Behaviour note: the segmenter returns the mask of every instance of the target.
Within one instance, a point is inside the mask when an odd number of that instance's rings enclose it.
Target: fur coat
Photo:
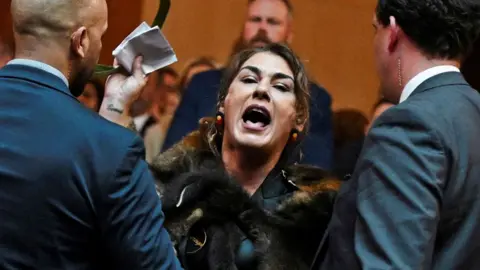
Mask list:
[[[201,269],[237,269],[235,265],[235,255],[243,235],[250,239],[253,243],[258,264],[257,269],[290,269],[308,269],[313,260],[318,246],[323,236],[332,213],[334,198],[339,188],[340,182],[330,177],[328,173],[321,169],[307,166],[295,165],[285,168],[283,172],[288,181],[298,189],[274,211],[266,211],[253,202],[239,184],[226,173],[222,161],[209,149],[206,137],[207,129],[212,123],[212,119],[201,119],[200,129],[186,136],[182,141],[153,160],[151,168],[156,180],[157,192],[161,198],[166,219],[164,225],[177,249],[184,238],[191,238],[195,225],[199,223],[207,224],[193,239],[198,245],[198,250],[208,246],[204,252],[209,266]]]

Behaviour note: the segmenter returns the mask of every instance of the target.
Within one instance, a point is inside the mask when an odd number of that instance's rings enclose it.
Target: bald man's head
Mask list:
[[[70,88],[75,95],[79,95],[93,72],[95,65],[98,61],[102,45],[101,39],[107,28],[107,8],[105,0],[12,0],[11,11],[16,43],[16,58],[22,58],[26,57],[45,62],[59,69],[66,75],[70,83]]]

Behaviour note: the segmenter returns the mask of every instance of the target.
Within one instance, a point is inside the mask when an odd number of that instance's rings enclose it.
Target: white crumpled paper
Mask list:
[[[150,27],[146,22],[142,22],[132,33],[128,35],[112,53],[117,60],[119,64],[131,73],[134,60],[136,56],[141,55],[143,56],[143,60],[142,69],[145,74],[147,74],[176,62],[177,58],[173,49],[162,33],[158,26]]]

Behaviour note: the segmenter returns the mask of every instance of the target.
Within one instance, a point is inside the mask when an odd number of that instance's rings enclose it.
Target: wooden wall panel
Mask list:
[[[113,60],[112,52],[128,34],[138,26],[141,20],[141,14],[142,6],[140,1],[130,0],[107,0],[108,8],[109,12],[108,29],[103,39],[103,46],[100,63],[107,64],[111,64]]]
[[[10,9],[11,0],[0,0],[0,40],[12,46],[13,46],[13,35],[11,18]]]
[[[367,112],[377,96],[378,81],[374,69],[372,44],[373,32],[371,25],[372,13],[377,0],[295,0],[295,36],[292,46],[304,61],[312,78],[327,88],[334,98],[334,108],[346,107],[357,108]],[[176,51],[179,61],[174,67],[179,71],[189,59],[203,55],[213,56],[221,63],[225,62],[229,55],[234,42],[240,32],[246,9],[245,0],[174,0],[172,4],[171,11],[164,28],[164,33]],[[158,5],[158,0],[133,1],[129,0],[107,0],[109,7],[109,28],[103,40],[103,49],[100,62],[106,64],[112,63],[111,51],[143,20],[151,23]],[[0,0],[0,37],[9,41],[13,40],[10,12],[10,0]],[[471,60],[467,60],[464,70],[468,80],[478,88],[480,88],[480,48],[479,42]]]

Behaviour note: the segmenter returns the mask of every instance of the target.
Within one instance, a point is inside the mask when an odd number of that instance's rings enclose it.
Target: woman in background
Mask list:
[[[96,112],[98,112],[100,108],[101,102],[103,100],[104,94],[104,84],[98,80],[92,79],[85,85],[85,87],[83,92],[77,99],[88,108]]]

